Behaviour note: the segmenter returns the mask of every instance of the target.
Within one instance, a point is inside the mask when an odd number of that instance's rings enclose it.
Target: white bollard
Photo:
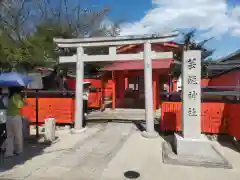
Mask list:
[[[56,122],[55,118],[48,118],[43,121],[45,121],[45,125],[44,138],[46,142],[51,142],[55,141],[56,138],[55,133]]]

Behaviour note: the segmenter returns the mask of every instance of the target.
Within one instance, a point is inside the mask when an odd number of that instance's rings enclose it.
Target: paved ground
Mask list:
[[[27,154],[24,162],[19,160],[14,166],[10,166],[12,160],[6,160],[5,170],[0,173],[0,178],[11,179],[44,180],[42,179],[55,180],[59,180],[63,179],[76,180],[94,179],[99,180],[120,180],[125,179],[124,174],[125,171],[133,170],[141,173],[138,179],[145,180],[157,180],[161,179],[166,180],[174,180],[172,179],[184,180],[188,179],[195,180],[240,180],[240,154],[234,150],[228,147],[222,146],[216,143],[218,149],[232,164],[234,168],[230,170],[209,168],[189,167],[168,165],[162,164],[162,153],[161,146],[164,140],[161,136],[155,139],[145,139],[133,124],[113,123],[91,126],[85,133],[76,135],[63,134],[61,140],[57,143],[49,147],[42,148],[40,153],[36,148],[35,154],[27,158]],[[23,164],[18,163],[23,162]]]
[[[103,172],[101,180],[117,180],[124,179],[123,173],[128,170],[133,170],[139,172],[141,176],[139,179],[144,180],[160,180],[158,179],[167,180],[175,180],[173,179],[184,180],[188,179],[191,180],[224,180],[228,179],[231,180],[235,180],[240,179],[240,154],[233,150],[225,147],[221,147],[218,143],[216,145],[220,151],[232,164],[234,168],[230,170],[209,168],[193,167],[180,166],[168,165],[162,163],[162,149],[161,145],[164,140],[162,137],[155,139],[145,139],[141,137],[140,132],[134,132],[131,136],[126,142],[121,150],[116,156],[109,164],[107,169]]]

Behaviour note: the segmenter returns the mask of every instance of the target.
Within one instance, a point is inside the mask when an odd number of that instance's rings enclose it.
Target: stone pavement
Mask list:
[[[120,149],[125,141],[132,131],[134,125],[130,124],[105,124],[97,126],[93,126],[87,129],[85,133],[73,135],[67,135],[59,142],[51,146],[44,149],[42,154],[34,157],[24,162],[24,164],[20,164],[13,167],[13,168],[0,173],[0,178],[17,179],[79,179],[96,179],[100,176],[102,172],[109,162],[114,157],[116,152]]]
[[[182,180],[187,180],[185,179],[194,180],[240,180],[240,154],[234,150],[228,147],[223,147],[218,142],[214,142],[215,147],[226,157],[233,166],[233,169],[224,169],[212,168],[194,167],[186,166],[168,165],[162,163],[162,144],[165,140],[161,137],[154,139],[146,139],[141,137],[141,133],[136,131],[131,136],[126,142],[123,147],[112,161],[108,164],[108,168],[105,169],[100,180],[118,180],[125,179],[124,172],[129,171],[135,171],[140,173],[139,180],[175,180],[173,179]]]
[[[160,136],[155,139],[146,139],[141,136],[141,132],[137,130],[133,124],[127,123],[109,123],[105,124],[89,127],[85,133],[74,135],[68,135],[59,142],[51,146],[44,149],[42,153],[26,161],[22,164],[17,165],[12,168],[0,173],[0,178],[11,179],[41,180],[45,179],[52,180],[61,180],[65,179],[74,180],[83,180],[87,179],[92,180],[121,180],[125,179],[124,172],[133,170],[141,173],[138,179],[145,180],[172,180],[176,179],[180,180],[184,180],[188,179],[193,180],[240,180],[240,154],[232,149],[228,147],[215,143],[217,148],[229,161],[233,165],[233,169],[221,169],[194,167],[167,165],[162,163],[162,144],[165,140]]]

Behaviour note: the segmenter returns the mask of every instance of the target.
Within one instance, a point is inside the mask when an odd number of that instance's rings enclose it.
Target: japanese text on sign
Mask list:
[[[198,94],[197,92],[193,90],[193,91],[188,92],[188,98],[191,100],[196,100],[196,98]]]
[[[187,82],[188,80],[188,84],[193,84],[194,85],[198,84],[197,79],[198,78],[194,75],[189,75],[188,78]]]
[[[197,68],[196,67],[196,59],[194,58],[190,58],[190,60],[189,58],[187,62],[188,64],[188,68],[189,70]]]
[[[197,113],[196,109],[194,108],[189,108],[188,111],[188,116],[198,116]]]

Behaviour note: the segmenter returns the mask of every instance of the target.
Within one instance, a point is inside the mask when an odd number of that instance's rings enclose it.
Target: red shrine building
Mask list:
[[[112,109],[119,108],[144,108],[144,72],[144,63],[143,59],[138,61],[131,61],[115,62],[109,65],[105,66],[102,70],[104,72],[102,76],[102,92],[101,96],[104,101],[106,95],[105,90],[109,85],[110,82],[112,91],[111,95],[112,99],[111,107]],[[153,72],[153,84],[154,110],[158,109],[160,104],[160,93],[164,90],[171,91],[172,85],[171,67],[176,63],[175,59],[171,58],[157,60],[159,59],[153,59],[152,64]],[[172,52],[176,54],[180,53],[182,50],[181,46],[173,42],[171,43],[152,44],[152,51],[159,52]],[[123,54],[132,53],[136,53],[143,52],[143,45],[126,45],[128,46],[123,46],[118,49],[118,53],[125,53]],[[105,103],[102,100],[101,105],[102,109],[105,107]]]

